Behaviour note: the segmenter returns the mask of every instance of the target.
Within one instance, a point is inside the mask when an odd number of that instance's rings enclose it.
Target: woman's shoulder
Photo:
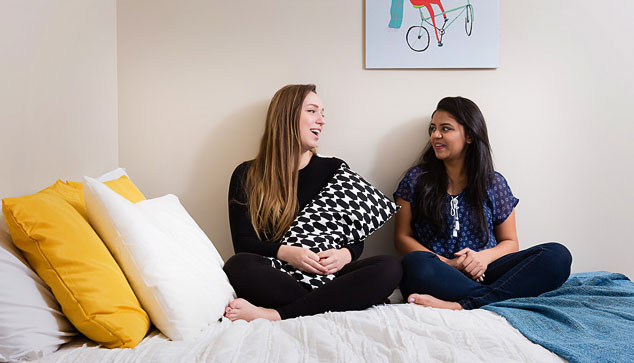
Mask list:
[[[249,160],[241,163],[235,168],[232,174],[231,178],[231,182],[234,183],[240,182],[241,183],[245,180],[246,176],[247,173],[250,167],[253,162],[253,160]]]
[[[333,156],[326,156],[319,154],[315,154],[313,160],[310,160],[320,166],[330,170],[335,170],[339,168],[343,164],[347,166],[348,164],[343,160]]]
[[[248,161],[244,161],[238,165],[236,167],[234,170],[234,174],[237,173],[242,173],[246,172],[254,160],[246,160]]]
[[[494,171],[494,173],[493,178],[492,178],[490,187],[494,189],[501,187],[508,187],[508,183],[506,179],[500,172],[496,171]]]
[[[405,173],[403,179],[407,179],[412,181],[416,180],[425,172],[425,168],[424,166],[419,164],[408,169]]]
[[[495,171],[491,182],[487,190],[490,197],[495,196],[507,198],[511,198],[518,201],[513,194],[510,186],[505,177],[499,172]]]
[[[519,202],[519,200],[513,193],[505,177],[499,172],[495,171],[492,181],[487,191],[493,212],[493,224],[497,225],[503,222],[512,212]]]
[[[245,187],[247,176],[248,171],[251,164],[252,164],[253,160],[243,162],[236,167],[232,173],[229,185],[229,198],[230,202],[235,200],[242,202],[246,201]]]
[[[393,195],[394,199],[400,198],[408,202],[414,202],[415,189],[421,175],[425,171],[421,165],[416,166],[412,167],[406,171],[398,185],[396,190]]]

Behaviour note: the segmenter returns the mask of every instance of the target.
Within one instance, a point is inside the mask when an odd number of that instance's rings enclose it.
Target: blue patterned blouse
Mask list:
[[[476,216],[472,212],[471,208],[466,208],[466,201],[462,191],[457,197],[457,210],[459,229],[455,228],[455,218],[451,214],[451,196],[447,193],[447,202],[445,210],[446,222],[449,230],[439,236],[434,234],[434,228],[432,222],[425,219],[412,223],[413,237],[425,247],[437,254],[449,258],[454,258],[453,254],[467,247],[473,250],[478,251],[494,247],[497,245],[494,232],[494,226],[499,225],[507,219],[519,201],[513,194],[505,178],[500,173],[496,172],[494,178],[487,190],[488,198],[484,206],[484,213],[489,233],[489,240],[480,232]],[[400,198],[411,203],[412,215],[415,214],[416,204],[414,200],[415,190],[419,177],[424,170],[419,166],[412,167],[400,182],[393,198]]]

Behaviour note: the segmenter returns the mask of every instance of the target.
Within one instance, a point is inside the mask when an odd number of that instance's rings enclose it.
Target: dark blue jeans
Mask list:
[[[567,248],[559,243],[545,243],[520,251],[506,255],[488,265],[483,283],[478,283],[471,279],[458,270],[441,261],[437,256],[430,252],[422,251],[411,252],[402,258],[403,276],[400,287],[405,300],[412,293],[428,294],[445,301],[457,302],[465,309],[472,309],[495,302],[517,297],[524,297],[535,296],[559,287],[569,278],[572,257]]]

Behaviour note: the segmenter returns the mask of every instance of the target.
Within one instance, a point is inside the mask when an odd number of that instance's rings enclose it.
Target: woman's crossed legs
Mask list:
[[[418,251],[407,254],[402,261],[404,278],[401,283],[402,296],[407,296],[409,302],[427,306],[452,309],[472,309],[495,302],[517,297],[537,296],[542,293],[553,290],[561,286],[569,276],[572,258],[567,248],[558,243],[546,243],[503,256],[489,265],[482,283],[475,282],[458,270],[443,262],[431,252]]]
[[[259,255],[248,253],[238,253],[229,259],[223,267],[238,296],[226,309],[226,316],[232,320],[252,320],[258,318],[277,320],[322,313],[328,311],[362,310],[376,304],[384,302],[398,284],[402,275],[401,267],[397,260],[390,256],[375,256],[350,262],[342,268],[335,279],[315,290],[307,290],[293,277],[272,267],[269,259]]]

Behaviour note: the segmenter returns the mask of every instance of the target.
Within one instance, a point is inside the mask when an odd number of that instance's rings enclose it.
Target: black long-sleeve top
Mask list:
[[[235,253],[246,252],[254,253],[269,257],[276,257],[281,244],[279,240],[262,240],[258,237],[249,217],[245,188],[247,172],[253,161],[246,161],[239,165],[234,171],[231,178],[228,197],[229,205],[229,217],[232,239]],[[306,206],[332,178],[335,172],[344,161],[333,157],[321,157],[317,155],[313,155],[307,166],[299,170],[297,193],[300,210]],[[345,247],[350,251],[353,260],[357,259],[363,251],[363,242],[356,242]]]

